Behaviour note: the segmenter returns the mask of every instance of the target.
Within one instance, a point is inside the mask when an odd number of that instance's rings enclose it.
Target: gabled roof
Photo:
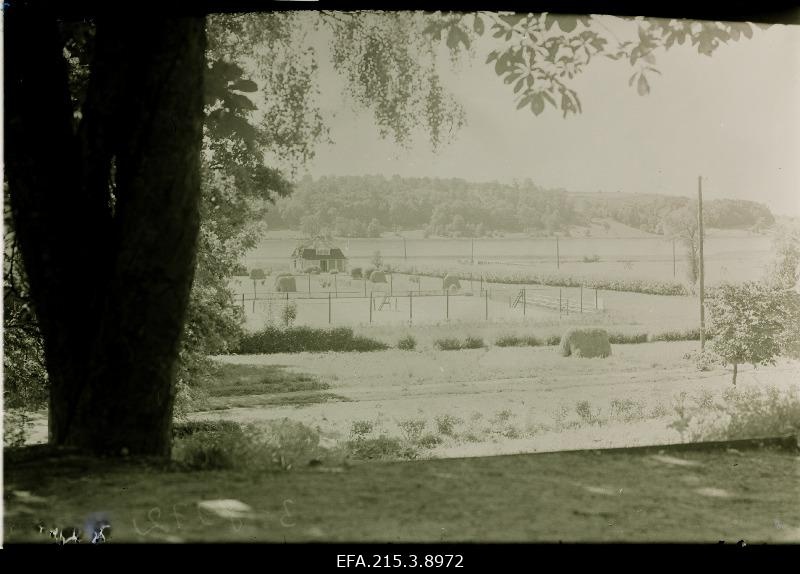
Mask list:
[[[310,240],[306,240],[299,243],[292,253],[292,258],[300,258],[310,260],[346,259],[341,249],[335,246],[328,240],[322,237],[317,237]],[[327,253],[319,253],[319,251],[324,251],[327,250]]]

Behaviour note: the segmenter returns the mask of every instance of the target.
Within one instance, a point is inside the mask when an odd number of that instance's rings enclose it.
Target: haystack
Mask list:
[[[443,290],[458,290],[461,288],[459,279],[455,276],[448,274],[444,276],[443,285]]]
[[[281,275],[276,278],[275,285],[275,291],[280,292],[297,292],[295,277],[286,275]]]
[[[387,283],[386,275],[382,271],[376,270],[371,273],[369,277],[370,282],[375,283]]]
[[[560,348],[560,352],[562,356],[569,356],[589,358],[592,357],[607,357],[611,355],[611,347],[608,334],[604,329],[592,328],[585,328],[581,329],[573,329],[569,330],[561,337]]]

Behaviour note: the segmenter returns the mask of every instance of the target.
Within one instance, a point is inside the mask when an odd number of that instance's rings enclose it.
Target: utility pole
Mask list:
[[[405,237],[403,237],[404,255],[404,260],[407,260],[407,256],[406,241]]]
[[[472,238],[471,241],[471,262],[474,266],[474,238]]]
[[[702,186],[702,176],[698,176],[698,220],[699,242],[699,284],[700,306],[700,337],[701,351],[704,350],[705,342],[705,324],[704,301],[704,240],[703,217]]]
[[[675,239],[673,236],[672,241],[672,245],[673,265],[673,278],[677,277],[676,276],[676,252],[675,243]]]
[[[556,236],[556,245],[557,265],[557,269],[560,269],[560,258],[559,243],[559,239],[557,235]]]

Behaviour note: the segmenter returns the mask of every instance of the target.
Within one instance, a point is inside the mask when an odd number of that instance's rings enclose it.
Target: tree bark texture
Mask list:
[[[169,453],[174,392],[174,369],[195,266],[200,194],[199,168],[202,137],[205,23],[203,18],[112,17],[98,19],[91,75],[79,126],[75,129],[68,83],[68,72],[55,19],[13,8],[7,10],[5,23],[6,93],[6,163],[14,225],[30,284],[31,295],[43,337],[50,384],[50,440],[52,444],[75,446],[100,454],[134,454],[165,455]]]

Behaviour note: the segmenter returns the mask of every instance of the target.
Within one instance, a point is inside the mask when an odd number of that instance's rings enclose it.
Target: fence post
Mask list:
[[[328,313],[329,325],[331,322],[331,293],[329,290],[328,297]]]
[[[245,295],[243,291],[242,296],[242,303],[243,311],[245,308]]]
[[[413,320],[413,291],[409,289],[409,306],[410,304],[409,311],[409,322],[411,323]]]
[[[583,287],[581,283],[580,288],[580,312],[582,315],[583,303]]]
[[[596,288],[595,290],[595,308],[597,311],[598,307],[598,293]]]
[[[522,293],[523,313],[524,318],[526,315],[526,290],[527,289],[523,288]]]
[[[488,320],[488,291],[486,291],[484,292],[485,304],[485,320],[489,321]]]
[[[363,279],[364,290],[364,294],[365,298],[367,296],[366,285],[366,278]]]
[[[566,298],[566,314],[569,315],[569,298]]]
[[[562,290],[563,289],[559,288],[559,312],[560,316],[562,312]]]
[[[308,293],[311,293],[310,282],[310,271],[307,276],[308,280]]]
[[[372,313],[373,307],[372,292],[370,292],[369,297],[369,322],[372,323]]]
[[[447,290],[445,290],[446,306],[446,319],[449,320],[449,291]]]

